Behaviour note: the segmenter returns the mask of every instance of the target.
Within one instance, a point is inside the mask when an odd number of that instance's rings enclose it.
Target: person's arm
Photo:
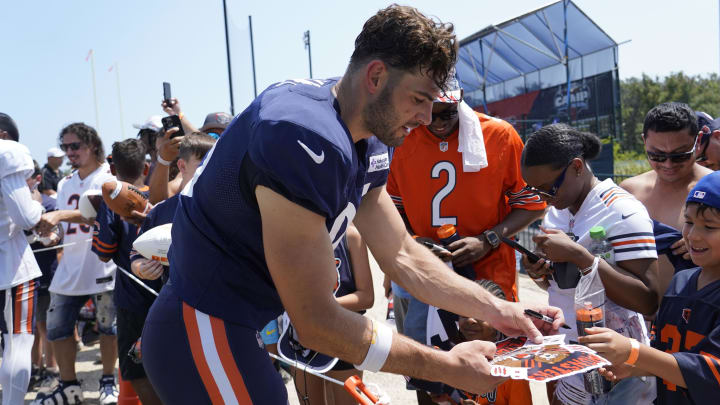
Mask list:
[[[468,236],[452,243],[447,246],[452,253],[454,266],[459,267],[471,265],[489,254],[493,249],[483,234],[475,236]],[[543,216],[545,210],[530,210],[513,208],[503,220],[491,229],[500,236],[511,237],[531,224]]]
[[[616,263],[619,269],[615,268],[604,260],[599,260],[598,269],[607,296],[620,306],[649,316],[655,313],[658,305],[657,280],[657,259],[648,258],[622,261]],[[570,262],[574,264],[580,269],[585,269],[592,266],[595,256],[581,245],[573,241],[561,230],[540,228],[545,232],[532,237],[541,250],[547,255],[548,259],[557,262]]]
[[[190,134],[198,131],[187,118],[185,114],[182,113],[179,102],[177,98],[172,98],[171,100],[172,106],[168,106],[165,100],[162,101],[161,106],[163,110],[169,115],[178,115],[180,119],[185,133]]]
[[[294,203],[272,190],[263,186],[257,186],[255,191],[262,222],[262,235],[266,261],[272,278],[283,304],[297,331],[300,343],[304,346],[356,364],[361,364],[369,350],[373,335],[373,320],[342,308],[331,294],[336,278],[333,250],[326,225],[326,218]],[[503,379],[490,376],[487,358],[494,354],[494,344],[486,342],[471,342],[455,346],[449,353],[429,348],[399,334],[393,334],[390,351],[381,371],[406,375],[429,380],[442,382],[473,392],[488,392]]]
[[[33,228],[41,219],[43,211],[43,206],[38,201],[34,200],[29,189],[23,172],[16,172],[2,178],[0,189],[7,208],[8,214],[14,223],[22,229],[29,230]]]
[[[150,189],[149,194],[149,200],[153,205],[170,197],[171,191],[169,188],[169,166],[162,163],[158,160],[155,165],[150,178],[149,185]],[[174,133],[178,132],[178,128],[172,128],[167,131],[163,137],[158,137],[156,141],[156,148],[158,152],[158,157],[168,162],[173,162],[178,156],[180,143],[184,137],[182,136],[171,138]]]
[[[521,304],[500,300],[494,297],[483,288],[453,272],[427,249],[415,242],[406,230],[404,225],[384,187],[378,187],[371,190],[365,195],[356,215],[354,222],[369,247],[381,270],[387,274],[397,283],[421,301],[463,316],[486,320],[497,329],[509,336],[524,335],[539,343],[541,339],[541,335],[537,328],[541,328],[547,333],[558,330],[564,319],[561,309],[544,305],[532,307],[556,320],[551,325],[529,318],[522,313],[525,307]]]
[[[336,298],[337,302],[346,309],[353,311],[359,311],[371,308],[374,303],[374,291],[371,270],[366,246],[355,226],[349,226],[346,232],[347,240],[348,255],[350,259],[350,266],[353,276],[356,288],[355,292]]]
[[[58,210],[44,213],[37,225],[37,229],[40,234],[44,235],[52,231],[53,228],[61,222],[76,223],[81,224],[92,225],[93,222],[83,217],[78,209],[73,210]]]
[[[579,343],[587,346],[609,361],[617,368],[615,377],[624,377],[644,375],[654,375],[683,388],[688,388],[675,355],[664,352],[643,344],[639,344],[639,354],[633,368],[623,364],[629,359],[631,351],[630,339],[610,329],[604,328],[586,328],[588,335],[579,337]]]

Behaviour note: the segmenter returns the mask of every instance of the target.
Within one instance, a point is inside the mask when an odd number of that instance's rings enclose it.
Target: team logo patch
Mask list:
[[[684,308],[682,311],[682,318],[685,322],[686,324],[689,323],[690,317],[692,310],[689,308]]]
[[[384,153],[379,155],[370,156],[369,160],[368,173],[378,171],[385,170],[389,170],[390,162],[388,153]]]
[[[694,198],[703,199],[705,197],[706,193],[707,192],[701,191],[695,191],[693,195]]]

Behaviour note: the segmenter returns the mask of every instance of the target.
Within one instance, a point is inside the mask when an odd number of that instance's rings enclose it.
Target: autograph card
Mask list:
[[[497,353],[491,364],[491,375],[542,382],[554,380],[595,369],[610,364],[607,360],[599,356],[592,350],[582,345],[564,344],[565,335],[545,336],[541,345],[530,344],[525,337],[506,339],[497,343]]]

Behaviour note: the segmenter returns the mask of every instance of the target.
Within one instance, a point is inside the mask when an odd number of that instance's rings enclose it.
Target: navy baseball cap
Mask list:
[[[690,192],[685,203],[695,202],[703,204],[720,210],[720,171],[716,171],[707,175],[699,180]]]

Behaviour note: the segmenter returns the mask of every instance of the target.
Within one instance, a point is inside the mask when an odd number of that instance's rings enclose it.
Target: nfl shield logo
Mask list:
[[[439,148],[441,152],[446,152],[448,149],[448,142],[447,142],[444,141],[439,143]]]
[[[684,308],[682,312],[682,319],[687,323],[685,324],[689,323],[689,321],[691,313],[692,310],[688,308]]]

